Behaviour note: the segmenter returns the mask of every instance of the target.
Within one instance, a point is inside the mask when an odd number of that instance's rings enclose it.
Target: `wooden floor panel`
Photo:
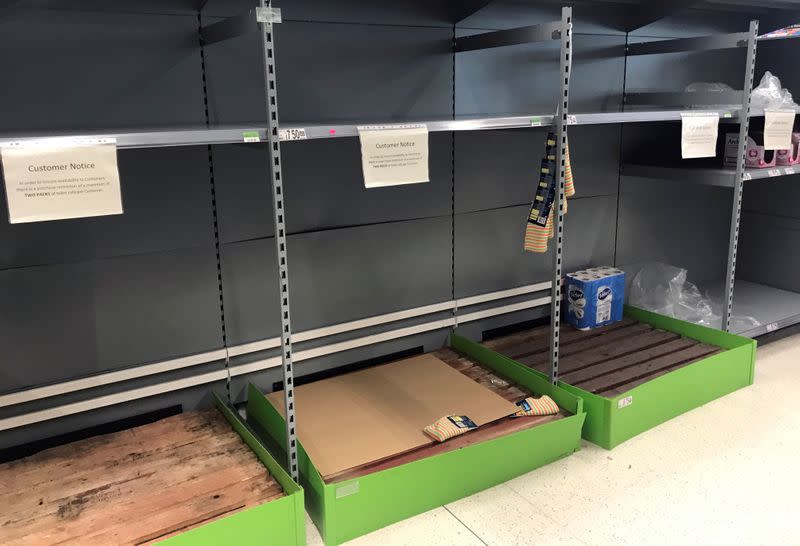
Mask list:
[[[139,544],[158,539],[283,495],[282,489],[250,449],[216,410],[179,414],[148,425],[84,440],[50,449],[20,460],[0,465],[0,525],[4,544]]]
[[[716,353],[720,348],[703,344],[675,333],[657,329],[647,324],[626,319],[617,323],[589,331],[580,331],[568,326],[562,326],[559,338],[559,378],[569,384],[591,392],[613,397],[654,378]],[[543,326],[535,329],[492,340],[484,344],[522,364],[545,373],[549,373],[549,326]]]

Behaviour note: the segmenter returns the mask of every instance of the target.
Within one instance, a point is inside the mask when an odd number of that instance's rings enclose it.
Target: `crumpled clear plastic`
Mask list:
[[[755,110],[762,114],[764,109],[796,109],[798,106],[793,100],[792,94],[788,89],[782,88],[779,78],[766,70],[758,86],[753,89],[751,96],[751,110]]]
[[[697,286],[687,280],[688,270],[659,262],[645,264],[633,277],[628,290],[627,298],[630,305],[682,320],[719,329],[721,327],[722,303],[701,292]],[[745,331],[761,324],[755,318],[747,316],[731,316],[731,331]]]
[[[688,92],[718,92],[735,91],[729,85],[717,82],[695,82],[686,86],[685,91]]]
[[[695,93],[704,92],[715,93],[732,92],[735,90],[725,83],[715,82],[695,82],[686,86],[685,91],[688,93]],[[727,107],[732,105],[726,103],[730,101],[730,94],[725,99],[716,104],[708,104],[692,105],[688,107],[691,109],[707,109],[714,106],[721,107]],[[720,94],[720,99],[724,98]]]

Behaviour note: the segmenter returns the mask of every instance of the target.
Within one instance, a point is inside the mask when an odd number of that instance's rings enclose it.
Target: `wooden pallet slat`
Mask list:
[[[678,338],[678,334],[659,330],[650,329],[641,331],[634,336],[619,338],[595,347],[584,347],[582,351],[568,355],[560,360],[559,367],[565,373],[600,363],[648,348]],[[547,360],[538,359],[532,359],[535,368],[544,372],[547,368]],[[531,365],[531,361],[524,359],[520,361],[526,365]]]
[[[672,332],[656,329],[649,325],[630,319],[625,320],[594,330],[580,331],[568,326],[562,327],[560,339],[560,359],[559,364],[560,378],[563,382],[591,392],[614,396],[659,376],[717,352],[719,348],[706,345]],[[548,330],[546,326],[492,340],[484,344],[524,365],[545,373],[549,371]]]
[[[660,356],[681,350],[697,344],[699,342],[686,338],[680,338],[617,358],[576,370],[569,371],[561,375],[561,380],[574,385],[621,369],[648,361]]]
[[[575,342],[581,342],[596,338],[603,338],[620,330],[625,330],[631,327],[637,327],[637,322],[627,319],[622,321],[591,330],[585,331],[578,330],[567,324],[561,328],[559,340],[562,353],[567,346]],[[530,355],[547,352],[549,348],[549,335],[546,335],[537,337],[537,339],[505,347],[497,351],[513,359],[518,359]],[[545,334],[549,334],[549,329],[544,327]]]
[[[577,384],[576,386],[591,392],[605,392],[623,387],[628,390],[644,382],[652,380],[660,371],[664,372],[684,366],[701,358],[706,357],[719,351],[717,347],[699,343],[688,348],[659,357],[628,368]]]
[[[582,338],[574,338],[569,342],[560,343],[559,353],[563,362],[569,357],[587,351],[598,351],[605,346],[629,340],[637,335],[649,332],[653,330],[650,325],[636,324],[596,336],[586,336]],[[545,350],[540,352],[515,359],[526,365],[544,371],[549,370],[549,351]]]

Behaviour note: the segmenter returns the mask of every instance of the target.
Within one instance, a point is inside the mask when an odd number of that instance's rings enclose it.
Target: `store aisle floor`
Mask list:
[[[793,520],[800,515],[800,410],[795,399],[800,388],[800,334],[768,344],[758,350],[756,384],[679,417],[608,451],[585,442],[580,453],[485,491],[351,541],[348,545],[480,546],[621,545],[800,545],[800,526]],[[319,534],[308,519],[308,544],[322,545]]]

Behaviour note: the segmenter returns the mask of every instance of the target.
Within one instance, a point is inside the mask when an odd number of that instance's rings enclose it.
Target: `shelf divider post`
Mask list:
[[[569,80],[571,75],[572,49],[572,36],[571,7],[562,7],[562,29],[560,39],[560,72],[558,105],[556,115],[556,141],[557,153],[556,160],[558,176],[557,181],[557,189],[551,213],[555,213],[553,217],[554,237],[554,250],[552,267],[550,344],[550,379],[554,385],[558,380],[558,365],[561,301],[561,292],[565,189],[566,149],[567,141]]]
[[[751,93],[753,89],[758,31],[758,20],[751,20],[750,25],[747,47],[744,83],[742,95],[742,107],[740,115],[739,146],[737,158],[732,207],[725,286],[725,300],[723,304],[723,314],[721,328],[725,331],[730,331],[730,324],[733,304],[735,275],[743,189],[743,177],[745,169],[745,162],[746,144],[749,128]]]

